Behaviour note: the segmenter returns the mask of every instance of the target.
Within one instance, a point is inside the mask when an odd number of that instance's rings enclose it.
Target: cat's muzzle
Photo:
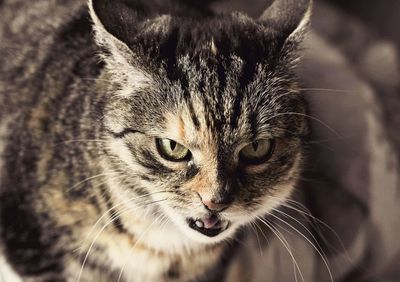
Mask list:
[[[188,218],[187,220],[189,227],[208,237],[214,237],[218,235],[227,229],[229,225],[229,222],[225,220],[221,220],[216,214],[210,214],[202,218]]]

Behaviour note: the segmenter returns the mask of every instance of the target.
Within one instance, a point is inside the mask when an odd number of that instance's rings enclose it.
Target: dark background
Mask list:
[[[332,4],[351,16],[359,20],[363,25],[368,27],[371,31],[370,35],[375,35],[374,38],[388,39],[396,43],[397,47],[400,48],[400,0],[313,0],[316,2],[327,2]],[[231,11],[240,10],[245,12],[254,17],[258,17],[260,14],[273,0],[225,0],[223,1],[216,1],[217,10],[224,10]]]
[[[400,47],[400,0],[329,0],[333,3],[347,12],[357,17],[365,24],[376,34],[380,37],[383,37],[392,40]]]

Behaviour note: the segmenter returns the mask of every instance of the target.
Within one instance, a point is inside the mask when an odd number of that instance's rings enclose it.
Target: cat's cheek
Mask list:
[[[252,181],[253,190],[249,190],[241,197],[245,198],[251,194],[251,201],[246,203],[251,210],[258,215],[263,215],[269,213],[274,208],[278,207],[288,199],[294,189],[299,177],[301,171],[302,157],[302,153],[297,153],[291,162],[287,164],[289,167],[275,170],[268,168],[265,171],[258,175],[258,179]],[[248,182],[251,182],[251,176],[248,175]],[[252,176],[255,177],[256,173]]]
[[[295,162],[291,169],[287,173],[286,179],[290,179],[276,185],[272,189],[268,190],[271,192],[265,194],[264,196],[260,198],[259,202],[260,202],[257,206],[257,211],[260,215],[264,215],[272,211],[273,209],[278,207],[284,203],[288,199],[295,188],[300,169],[299,168],[301,160],[299,156],[295,161]]]
[[[124,163],[128,164],[133,171],[137,171],[140,167],[139,168],[136,164],[135,166],[135,161],[132,156],[132,154],[128,147],[126,145],[124,140],[122,139],[110,139],[110,141],[108,145],[109,150],[115,155],[119,157]]]
[[[289,182],[291,183],[283,184],[279,185],[274,188],[274,192],[265,196],[261,199],[261,202],[258,207],[257,213],[261,214],[259,215],[264,215],[270,212],[284,203],[290,196],[294,189],[295,182]]]

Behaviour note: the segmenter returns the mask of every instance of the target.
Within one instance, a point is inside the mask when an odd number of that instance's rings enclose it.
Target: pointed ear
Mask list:
[[[117,81],[128,81],[137,88],[146,87],[151,83],[151,75],[142,68],[139,56],[135,51],[130,48],[129,38],[134,38],[137,33],[138,25],[138,12],[131,3],[135,1],[123,0],[89,0],[90,17],[92,18],[96,41],[99,46],[103,48],[101,56],[111,74],[111,78]]]
[[[96,30],[100,34],[97,34],[97,39],[101,42],[104,40],[108,40],[112,37],[128,45],[130,37],[134,37],[131,35],[136,35],[140,16],[138,15],[143,14],[144,7],[141,7],[140,2],[142,1],[124,0],[89,0],[89,4],[90,14],[94,23]]]
[[[114,56],[120,59],[120,55],[126,58],[133,55],[127,44],[127,36],[130,30],[135,34],[136,24],[136,17],[137,13],[126,5],[125,1],[115,0],[89,0],[89,5],[90,15],[92,19],[95,32],[96,42],[102,47],[103,47]],[[128,30],[124,29],[128,28]]]
[[[309,25],[312,7],[312,0],[275,0],[264,12],[259,19],[263,25],[271,29],[276,32],[286,40],[284,41],[301,41]]]
[[[118,59],[122,56],[131,59],[137,59],[152,50],[157,49],[160,41],[168,35],[171,21],[171,17],[169,7],[160,3],[164,4],[169,1],[163,0],[152,1],[140,0],[89,0],[90,15],[94,24],[95,35],[97,43]],[[111,55],[106,53],[105,55]]]

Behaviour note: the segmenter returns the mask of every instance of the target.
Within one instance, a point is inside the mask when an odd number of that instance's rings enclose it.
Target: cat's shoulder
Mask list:
[[[88,58],[96,57],[95,45],[92,39],[92,30],[86,1],[82,0],[61,1],[57,0],[53,1],[41,0],[33,1],[5,0],[0,5],[0,36],[2,44],[0,44],[0,108],[2,112],[7,113],[21,110],[23,105],[30,105],[36,94],[40,92],[45,96],[47,91],[46,83],[55,78],[59,81],[64,73],[65,80],[76,74],[91,72],[84,64],[83,57]]]

